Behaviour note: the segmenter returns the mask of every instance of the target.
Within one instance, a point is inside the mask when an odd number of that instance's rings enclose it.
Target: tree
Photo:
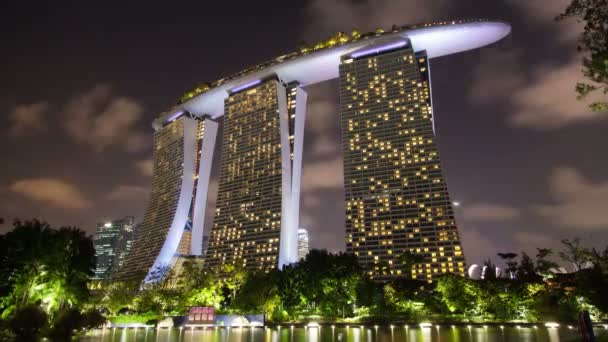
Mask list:
[[[118,282],[109,285],[104,292],[101,302],[102,306],[106,308],[110,316],[115,316],[125,309],[131,309],[134,295],[135,295],[136,291],[132,290],[129,286],[124,283]]]
[[[185,299],[185,306],[212,306],[219,310],[220,304],[224,299],[222,292],[223,286],[217,273],[206,269],[199,263],[195,260],[188,260],[183,265],[177,284]]]
[[[419,254],[414,254],[409,252],[405,252],[399,256],[399,260],[403,268],[402,271],[404,276],[408,279],[412,279],[412,271],[415,271],[415,266],[420,263],[424,262],[424,257]]]
[[[578,238],[571,241],[566,239],[561,242],[566,247],[565,251],[558,253],[563,260],[571,263],[575,266],[576,290],[578,294],[588,299],[590,303],[605,313],[608,313],[608,292],[604,289],[608,288],[608,247],[605,248],[603,252],[599,252],[595,248],[591,249],[582,247]]]
[[[276,272],[264,273],[265,272],[250,273],[240,290],[237,294],[231,306],[231,308],[240,313],[246,313],[261,312],[266,315],[272,314],[277,308],[279,304],[279,299],[276,281]]]
[[[578,99],[585,99],[591,92],[599,91],[606,95],[608,92],[608,0],[572,0],[571,4],[567,7],[565,11],[556,18],[560,20],[573,17],[585,23],[584,29],[579,38],[578,50],[587,54],[583,58],[583,68],[582,72],[584,76],[590,83],[578,83],[575,89],[578,94]],[[608,111],[608,101],[600,101],[591,103],[590,107],[593,111],[602,112]]]
[[[485,272],[481,271],[483,272],[483,280],[485,281],[489,281],[496,280],[497,277],[496,272],[496,265],[492,263],[492,262],[489,258],[484,261],[484,266]]]
[[[468,279],[451,274],[445,274],[438,278],[436,288],[437,293],[439,294],[444,305],[446,306],[450,313],[467,314],[476,315],[480,313],[479,304],[479,291],[476,284],[473,280]]]
[[[522,282],[529,283],[540,282],[543,278],[536,273],[536,268],[534,262],[527,253],[523,252],[521,254],[521,259],[516,271],[516,279]]]
[[[230,294],[230,300],[234,300],[236,296],[237,291],[242,287],[246,280],[247,274],[246,270],[242,267],[234,264],[223,264],[221,272],[222,276],[224,285],[228,290]]]
[[[87,281],[92,276],[95,265],[95,254],[92,240],[81,230],[71,227],[63,227],[57,230],[52,228],[46,223],[35,220],[26,222],[15,221],[13,230],[0,238],[2,246],[0,253],[0,288],[3,292],[3,300],[1,306],[4,311],[3,316],[9,315],[15,310],[33,303],[40,303],[47,313],[51,315],[63,308],[82,303],[88,298]]]
[[[18,309],[9,321],[9,325],[14,334],[17,336],[19,341],[35,341],[39,335],[41,330],[47,325],[47,314],[37,305],[28,305]]]
[[[551,256],[553,253],[551,249],[543,248],[537,248],[536,263],[535,272],[540,275],[544,278],[551,277],[553,274],[552,270],[558,267],[556,263],[546,259],[546,258]]]
[[[517,261],[514,259],[518,256],[516,253],[508,252],[506,253],[497,253],[497,254],[505,263],[507,267],[506,270],[509,274],[511,278],[513,278],[517,268]]]
[[[560,258],[564,261],[571,263],[575,267],[575,271],[581,270],[587,266],[592,260],[592,255],[591,251],[585,248],[580,246],[580,239],[576,238],[572,240],[566,239],[562,240],[562,244],[565,246],[565,251],[559,253]]]

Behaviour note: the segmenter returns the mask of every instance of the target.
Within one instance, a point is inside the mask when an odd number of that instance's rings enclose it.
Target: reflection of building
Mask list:
[[[298,130],[303,133],[304,112],[296,117],[296,111],[305,110],[306,93],[296,84],[286,86],[274,78],[231,89],[231,95],[226,99],[221,172],[215,217],[206,258],[207,265],[213,267],[233,262],[251,270],[268,270],[297,260],[297,227],[299,215],[299,194],[302,142],[303,134],[294,134]]]
[[[298,259],[300,260],[305,258],[309,252],[309,237],[308,232],[306,229],[300,228],[298,230]]]
[[[202,241],[207,194],[211,165],[211,160],[214,148],[217,123],[209,118],[194,118],[184,112],[179,112],[163,121],[155,123],[152,189],[142,224],[131,252],[121,268],[114,276],[118,280],[144,276],[156,268],[173,265],[177,252],[188,252],[188,243],[190,243],[189,254],[198,255],[202,254]],[[187,226],[191,225],[191,233],[183,234]],[[178,251],[181,241],[182,249]]]
[[[415,52],[410,40],[402,39],[354,51],[343,56],[340,68],[340,105],[346,208],[347,251],[356,254],[362,265],[372,276],[382,278],[401,275],[407,271],[413,279],[431,280],[433,276],[449,272],[464,275],[464,261],[454,216],[441,166],[436,138],[434,133],[429,64],[426,51]],[[399,258],[404,252],[422,256],[425,261],[405,270]]]
[[[115,270],[121,266],[127,253],[128,253],[133,239],[134,223],[134,217],[129,216],[122,219],[102,223],[98,223],[96,235],[94,241],[96,260],[96,265],[94,279],[101,280],[108,279]]]

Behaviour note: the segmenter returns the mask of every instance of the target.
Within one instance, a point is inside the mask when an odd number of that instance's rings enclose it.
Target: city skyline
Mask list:
[[[606,166],[597,156],[594,147],[604,137],[600,134],[605,121],[586,114],[584,105],[576,102],[572,89],[578,69],[571,61],[576,59],[573,36],[568,34],[569,23],[553,23],[552,18],[562,8],[549,6],[546,10],[516,2],[510,5],[502,4],[495,10],[486,7],[430,5],[402,15],[404,20],[379,8],[371,12],[369,22],[352,15],[336,22],[346,29],[368,25],[387,27],[394,23],[425,21],[429,15],[426,9],[442,9],[437,13],[449,18],[466,16],[499,17],[513,23],[515,32],[505,48],[493,48],[450,60],[442,59],[431,63],[434,71],[451,74],[450,79],[434,82],[438,129],[452,198],[462,203],[463,218],[462,235],[465,250],[473,249],[476,254],[469,262],[479,262],[484,256],[496,257],[491,251],[520,250],[531,240],[553,246],[560,238],[571,237],[571,229],[580,229],[581,235],[602,241],[605,237],[599,229],[606,221],[601,211],[593,209],[593,198],[603,198]],[[5,171],[2,180],[3,198],[1,215],[7,222],[0,228],[6,232],[13,217],[28,218],[28,214],[64,224],[81,225],[91,234],[97,218],[135,212],[140,220],[146,199],[144,194],[151,180],[139,172],[147,169],[149,155],[145,148],[139,147],[139,152],[128,152],[126,146],[137,151],[137,146],[151,146],[149,123],[158,108],[164,108],[173,97],[165,95],[167,87],[177,97],[187,86],[218,75],[207,75],[199,60],[188,65],[189,72],[173,72],[161,78],[184,77],[179,80],[168,80],[173,85],[151,86],[160,75],[149,76],[145,83],[132,85],[116,74],[125,70],[120,68],[106,76],[74,81],[83,69],[68,73],[65,89],[56,89],[44,84],[55,78],[49,71],[18,68],[23,77],[17,77],[19,88],[29,90],[9,93],[4,101],[7,114],[4,153],[17,165]],[[333,124],[323,124],[323,115],[337,115],[337,107],[329,99],[338,95],[327,90],[337,87],[323,85],[309,89],[312,113],[306,139],[310,147],[304,157],[310,161],[303,171],[303,188],[311,189],[303,197],[304,225],[311,228],[311,246],[338,250],[344,247],[334,242],[342,231],[340,215],[330,216],[326,213],[342,211],[334,202],[339,202],[341,195],[334,187],[341,171],[330,173],[340,163],[331,147],[336,136]],[[48,141],[44,127],[55,125],[63,131],[63,121],[53,119],[69,115],[71,99],[107,104],[126,96],[130,101],[118,101],[114,108],[130,103],[133,112],[145,112],[136,124],[128,124],[128,133],[108,140],[99,132],[86,137],[70,132],[56,139],[57,147],[50,145],[44,153],[58,159],[60,164],[42,168],[46,156],[33,159],[23,156],[36,155],[39,148],[23,143],[18,154],[8,151],[34,132]],[[291,38],[275,38],[278,53],[253,51],[253,56],[231,57],[213,74],[237,70],[249,60],[261,61],[290,49],[301,35],[312,41],[336,31],[323,18],[331,9],[317,3],[305,9],[321,23],[315,31],[305,27],[299,32],[283,32]],[[23,132],[10,117],[22,104],[29,113],[46,113],[41,117],[53,120],[36,120]],[[559,80],[565,86],[556,88],[560,96],[550,96],[562,105],[540,103],[535,99],[555,93],[539,86],[540,80],[548,82]],[[31,197],[29,190],[32,186],[42,190],[54,186],[56,198]],[[37,71],[43,73],[39,87],[28,87]],[[96,88],[96,83],[103,82],[118,82],[110,88]],[[268,34],[271,27],[261,26],[258,41]],[[501,87],[490,80],[502,77],[507,80]],[[14,43],[18,48],[15,56],[23,55],[23,43]],[[71,117],[70,126],[88,125]],[[91,109],[90,116],[112,111]],[[483,71],[495,76],[480,79],[479,74]],[[557,32],[556,38],[546,39],[548,31]],[[318,172],[328,172],[326,177],[310,177]],[[510,89],[515,89],[512,97],[503,95]],[[155,97],[150,100],[146,94],[152,89]],[[572,51],[551,59],[559,51]],[[162,65],[158,56],[150,64]],[[84,161],[75,167],[71,159]],[[474,96],[481,88],[485,96]],[[504,65],[503,71],[496,68],[494,64]],[[70,171],[64,172],[66,165],[72,165]],[[135,137],[127,142],[122,136]],[[42,208],[38,212],[27,208]],[[518,75],[526,75],[524,82]]]
[[[136,225],[134,216],[126,216],[126,217],[109,221],[105,221],[97,223],[97,229],[93,240],[97,262],[92,279],[97,280],[107,280],[111,278],[112,274],[122,266],[132,247],[133,240],[135,236]]]

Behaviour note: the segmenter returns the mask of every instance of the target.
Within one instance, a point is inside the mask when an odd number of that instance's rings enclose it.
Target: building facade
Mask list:
[[[122,226],[121,233],[119,234],[116,246],[115,258],[113,270],[119,269],[124,263],[127,257],[131,250],[134,240],[137,235],[137,229],[142,224],[134,224],[134,217],[130,216],[118,221]]]
[[[370,276],[377,278],[404,276],[422,280],[432,280],[433,276],[448,272],[464,275],[464,259],[454,215],[442,169],[434,130],[428,58],[425,51],[415,52],[409,40],[401,39],[376,46],[368,47],[343,56],[340,66],[340,113],[344,167],[347,252],[354,253]],[[408,253],[422,257],[424,261],[410,267],[404,265],[403,260]]]
[[[210,268],[232,263],[253,270],[269,270],[298,261],[298,236],[302,159],[307,96],[302,87],[340,78],[340,116],[344,165],[347,251],[356,255],[371,276],[377,279],[402,276],[431,281],[435,275],[449,272],[464,274],[464,258],[440,160],[433,123],[429,60],[493,44],[509,34],[511,27],[508,23],[483,20],[455,20],[424,24],[393,26],[390,30],[336,35],[327,40],[256,65],[210,83],[201,84],[180,98],[178,103],[154,121],[154,166],[151,192],[143,222],[127,258],[115,275],[118,280],[148,275],[156,268],[175,265],[176,260],[193,258]],[[212,225],[205,222],[210,174],[218,125],[216,120],[224,118],[219,188]],[[204,225],[211,226],[207,249],[203,235]],[[412,261],[411,254],[424,261],[405,267],[404,260]]]
[[[221,172],[215,216],[205,263],[210,267],[217,267],[226,264],[235,264],[251,270],[268,270],[297,261],[297,225],[299,221],[299,207],[301,163],[306,94],[297,84],[285,85],[273,77],[263,81],[256,82],[248,87],[234,88],[225,102],[226,114],[224,124]]]
[[[215,146],[217,123],[209,118],[195,118],[184,112],[180,112],[162,122],[155,122],[152,187],[144,218],[131,251],[122,266],[113,276],[118,280],[147,277],[154,269],[170,267],[174,264],[178,255],[183,253],[198,255],[202,253],[204,214],[206,208],[212,156]]]
[[[298,260],[300,260],[305,259],[308,254],[310,250],[309,243],[309,235],[307,230],[303,228],[299,228],[298,231]]]
[[[121,266],[126,256],[129,251],[133,240],[134,224],[134,217],[130,216],[121,219],[98,223],[94,242],[96,261],[96,266],[93,279],[98,280],[106,280],[110,278],[113,272]]]

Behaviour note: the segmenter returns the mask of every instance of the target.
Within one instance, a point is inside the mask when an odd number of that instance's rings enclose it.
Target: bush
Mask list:
[[[16,336],[18,341],[34,341],[38,340],[41,331],[47,324],[47,314],[37,305],[30,305],[25,307],[18,309],[9,321],[9,326],[11,330]]]
[[[52,327],[49,332],[49,336],[53,338],[53,340],[64,341],[70,341],[71,338],[75,330],[80,330],[84,325],[85,320],[83,316],[77,308],[71,308],[59,313]]]
[[[157,322],[163,318],[163,316],[157,314],[152,312],[148,312],[143,314],[133,315],[121,315],[107,318],[114,324],[134,324],[138,323],[143,324],[151,324],[155,321]]]
[[[93,329],[98,328],[105,324],[106,323],[106,319],[99,311],[95,310],[88,310],[90,311],[86,311],[83,315],[83,328],[86,329]]]
[[[5,320],[0,320],[0,341],[11,341],[15,340],[15,336],[9,328],[8,326],[8,322],[4,321]]]

